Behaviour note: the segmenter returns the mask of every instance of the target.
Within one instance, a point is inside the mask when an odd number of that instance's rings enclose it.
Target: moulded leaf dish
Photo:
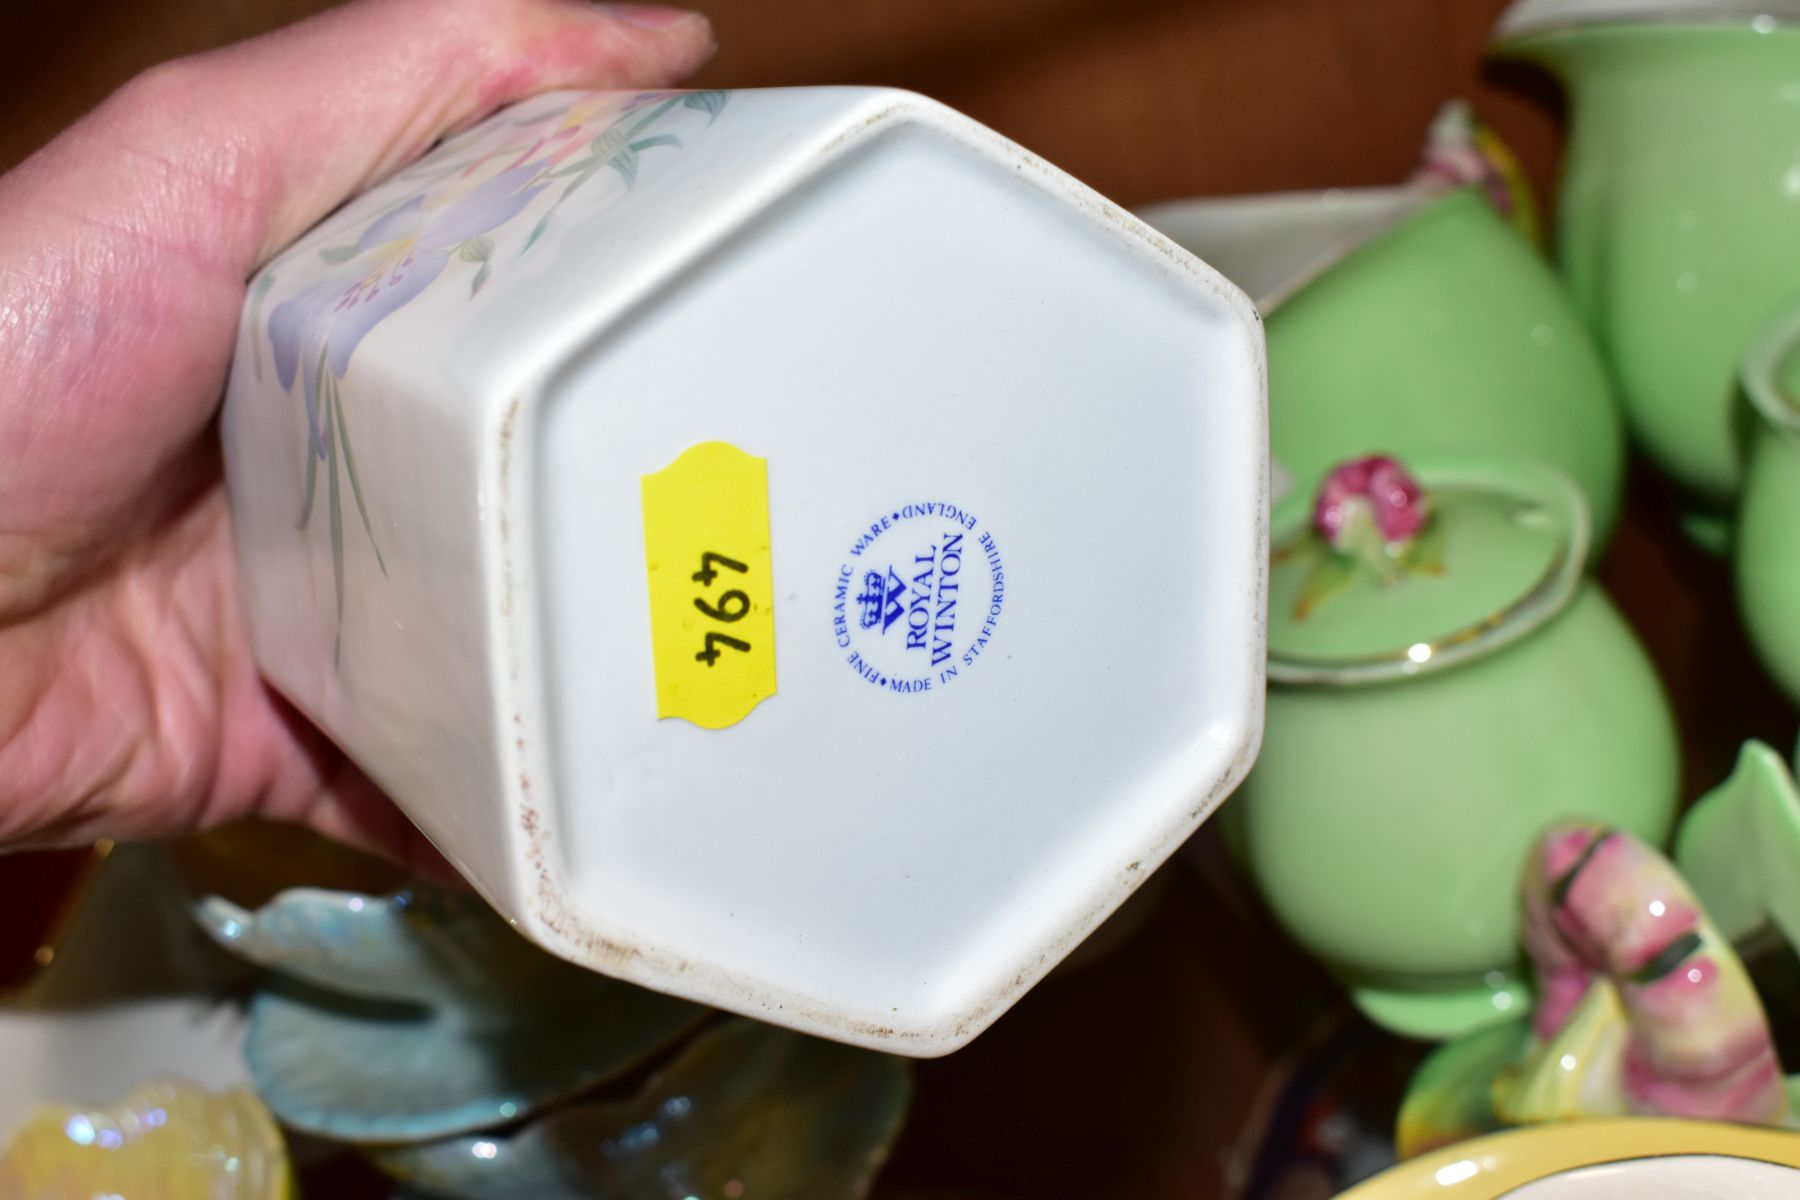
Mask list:
[[[595,1087],[648,1060],[705,1019],[707,1010],[573,967],[531,946],[477,898],[418,884],[385,898],[305,889],[284,892],[255,913],[214,897],[200,903],[198,919],[218,941],[276,972],[253,1002],[244,1053],[258,1092],[285,1124],[308,1133],[354,1143],[428,1141],[518,1120],[542,1105]]]
[[[903,1122],[910,1092],[909,1067],[899,1059],[813,1039],[743,1019],[731,1019],[699,1035],[630,1099],[579,1104],[551,1113],[507,1136],[467,1137],[432,1144],[371,1149],[376,1164],[411,1188],[411,1196],[471,1200],[578,1200],[598,1196],[632,1197],[636,1200],[685,1200],[690,1197],[803,1197],[819,1200],[865,1196]]]

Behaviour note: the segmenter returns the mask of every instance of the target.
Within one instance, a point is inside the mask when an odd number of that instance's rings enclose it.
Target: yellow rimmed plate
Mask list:
[[[1567,1122],[1510,1131],[1468,1141],[1413,1159],[1341,1194],[1339,1200],[1587,1200],[1670,1200],[1687,1196],[1730,1196],[1746,1200],[1787,1200],[1800,1197],[1800,1133],[1763,1128],[1659,1118]]]

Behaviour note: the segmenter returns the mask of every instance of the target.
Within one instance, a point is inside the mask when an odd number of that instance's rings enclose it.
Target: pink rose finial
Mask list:
[[[1366,541],[1370,526],[1389,552],[1403,548],[1423,527],[1429,515],[1427,500],[1419,485],[1396,459],[1379,455],[1350,460],[1333,469],[1320,488],[1314,508],[1313,525],[1336,552],[1352,552]]]
[[[1311,560],[1295,603],[1293,620],[1304,620],[1329,598],[1371,577],[1382,586],[1393,586],[1420,575],[1443,576],[1444,526],[1434,515],[1432,500],[1398,460],[1381,454],[1344,461],[1329,472],[1319,489],[1314,502],[1311,531],[1276,553],[1276,561]]]

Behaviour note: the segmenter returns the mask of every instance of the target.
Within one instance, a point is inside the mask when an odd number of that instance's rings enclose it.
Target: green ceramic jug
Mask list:
[[[1789,696],[1800,702],[1800,309],[1774,324],[1745,357],[1742,379],[1755,419],[1745,484],[1739,509],[1733,566],[1739,604],[1750,639],[1762,662]]]
[[[1268,342],[1272,457],[1308,493],[1334,463],[1379,450],[1407,456],[1452,451],[1510,451],[1537,458],[1563,470],[1582,487],[1593,515],[1596,549],[1605,543],[1618,507],[1623,457],[1623,429],[1602,361],[1551,269],[1476,190],[1415,186],[1177,202],[1141,210],[1142,217],[1243,286],[1264,312]]]
[[[1632,430],[1652,459],[1716,514],[1726,511],[1742,482],[1744,445],[1734,403],[1737,361],[1756,330],[1800,300],[1800,6],[1781,0],[1752,4],[1695,0],[1529,0],[1516,6],[1501,23],[1495,53],[1547,67],[1568,90],[1570,132],[1557,221],[1561,263],[1571,294],[1614,365]]]
[[[1552,821],[1601,821],[1660,845],[1668,829],[1678,788],[1678,736],[1662,689],[1638,641],[1599,588],[1583,576],[1589,524],[1581,492],[1553,468],[1515,457],[1464,455],[1417,459],[1421,523],[1382,528],[1383,496],[1405,495],[1390,469],[1354,463],[1331,473],[1319,497],[1292,495],[1277,509],[1272,530],[1267,721],[1260,763],[1224,812],[1232,842],[1274,911],[1293,936],[1337,973],[1368,1017],[1407,1036],[1448,1037],[1523,1010],[1528,996],[1514,971],[1519,924],[1517,882],[1532,840]],[[1356,499],[1356,471],[1368,475],[1364,499]]]

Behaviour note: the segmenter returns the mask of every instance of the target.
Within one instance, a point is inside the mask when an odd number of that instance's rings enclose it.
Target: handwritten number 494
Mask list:
[[[693,601],[696,608],[711,619],[725,623],[733,623],[742,619],[749,612],[751,601],[743,590],[732,589],[719,596],[717,605],[711,604],[703,597],[695,597]],[[751,643],[717,631],[708,631],[704,638],[704,648],[696,653],[695,659],[712,668],[721,656],[721,645],[744,653],[751,650]],[[700,569],[691,576],[694,581],[710,588],[717,577],[721,567],[741,574],[749,572],[747,564],[714,552],[705,552],[702,556]]]

